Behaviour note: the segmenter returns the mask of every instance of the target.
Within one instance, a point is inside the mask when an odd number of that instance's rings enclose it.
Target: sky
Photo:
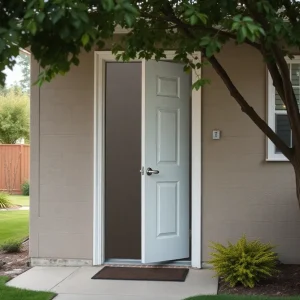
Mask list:
[[[5,71],[6,75],[7,73],[6,81],[6,85],[9,86],[10,86],[16,82],[18,82],[22,79],[22,75],[20,66],[16,65],[15,66],[12,70],[11,70],[7,68]]]

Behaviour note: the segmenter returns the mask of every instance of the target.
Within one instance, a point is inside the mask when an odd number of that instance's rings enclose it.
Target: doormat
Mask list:
[[[91,278],[94,279],[119,280],[125,280],[148,281],[167,281],[184,282],[190,269],[186,268],[164,268],[154,267],[156,268],[148,267],[145,268],[141,267],[114,267],[106,266]]]

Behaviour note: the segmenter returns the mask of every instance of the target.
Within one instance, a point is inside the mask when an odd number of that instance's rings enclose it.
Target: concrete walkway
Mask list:
[[[93,280],[90,278],[99,271],[101,267],[35,267],[15,278],[8,283],[9,286],[27,289],[45,291],[51,291],[59,294],[54,300],[179,300],[196,295],[212,295],[217,294],[218,282],[217,278],[213,278],[214,274],[211,270],[190,270],[185,282],[165,282],[143,281],[128,281],[106,280]]]

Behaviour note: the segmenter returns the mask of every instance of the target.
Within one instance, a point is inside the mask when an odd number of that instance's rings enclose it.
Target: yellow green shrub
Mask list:
[[[212,243],[211,248],[215,251],[210,254],[212,258],[209,263],[212,264],[217,275],[221,277],[233,287],[240,283],[246,287],[253,288],[258,281],[273,276],[276,272],[277,261],[278,259],[277,254],[273,251],[275,247],[270,244],[264,244],[257,240],[252,241],[248,241],[244,235],[236,244],[232,244],[229,241],[227,247],[219,243]]]

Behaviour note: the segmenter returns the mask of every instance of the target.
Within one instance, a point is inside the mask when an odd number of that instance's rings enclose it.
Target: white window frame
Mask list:
[[[277,110],[276,112],[275,103],[275,87],[274,87],[272,78],[270,74],[267,69],[268,76],[267,80],[268,88],[268,124],[273,131],[275,132],[276,128],[276,115],[286,115],[288,111],[281,110]],[[290,161],[281,153],[276,153],[276,148],[272,141],[269,139],[267,139],[267,161]],[[300,56],[294,56],[294,59],[286,58],[287,63],[296,63],[300,64]]]

